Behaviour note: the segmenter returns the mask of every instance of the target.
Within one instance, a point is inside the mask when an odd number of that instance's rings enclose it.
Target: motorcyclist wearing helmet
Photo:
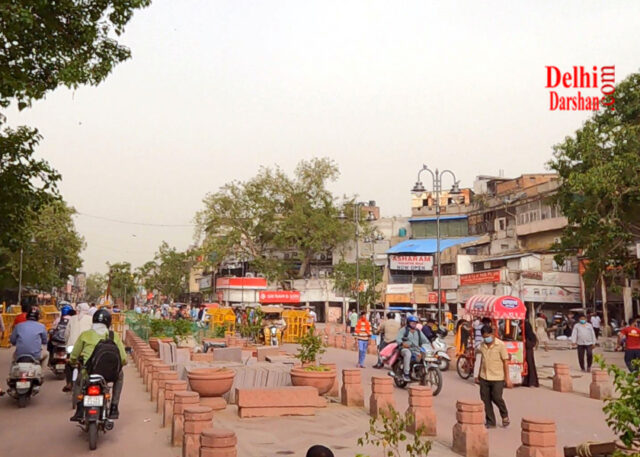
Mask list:
[[[420,353],[420,347],[424,344],[428,344],[429,342],[425,335],[421,331],[417,329],[418,318],[410,314],[407,318],[407,324],[404,330],[399,331],[396,341],[399,346],[402,347],[400,355],[403,357],[403,372],[405,382],[410,382],[410,370],[412,358],[416,358]]]
[[[73,311],[73,308],[69,305],[65,305],[60,308],[60,317],[53,323],[52,328],[49,332],[49,340],[47,344],[47,348],[49,353],[49,358],[50,364],[53,359],[54,342],[58,344],[65,344],[65,335],[68,324]],[[72,386],[71,371],[69,367],[65,371],[66,383],[63,388],[63,392],[69,392]]]
[[[42,346],[47,344],[47,333],[44,325],[38,322],[40,315],[38,307],[31,307],[27,313],[26,321],[15,327],[10,337],[11,344],[16,346],[16,350],[13,356],[14,360],[23,355],[30,355],[44,365],[48,357],[46,351],[43,355]]]
[[[106,309],[99,309],[93,314],[92,321],[92,328],[80,334],[74,345],[73,350],[70,356],[70,364],[75,365],[81,356],[84,363],[89,360],[98,342],[109,337],[109,328],[111,325],[111,315]],[[118,404],[122,390],[124,377],[122,370],[117,380],[113,385],[111,407],[109,414],[109,419],[116,419],[119,417]],[[122,367],[126,364],[127,358],[124,346],[119,336],[114,333],[114,340],[120,353]],[[77,421],[81,419],[82,415],[82,404],[80,401],[75,414],[70,421]],[[86,378],[88,374],[83,368],[82,379]]]

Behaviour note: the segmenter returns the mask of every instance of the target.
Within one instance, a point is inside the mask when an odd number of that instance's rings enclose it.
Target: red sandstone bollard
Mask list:
[[[335,347],[336,345],[336,335],[331,334],[327,336],[327,346],[330,347]]]
[[[436,436],[436,416],[433,407],[433,397],[431,388],[423,386],[412,386],[408,388],[409,392],[409,406],[407,412],[412,414],[415,419],[413,424],[411,424],[408,430],[411,433],[415,433],[416,430],[423,427],[424,433],[428,436]]]
[[[145,376],[144,375],[144,370],[146,365],[150,359],[155,359],[155,355],[150,354],[151,349],[145,349],[141,354],[138,360],[138,370],[141,377]]]
[[[569,368],[568,364],[558,363],[554,363],[554,370],[555,374],[553,378],[553,390],[560,392],[573,392],[572,379],[570,375]]]
[[[557,454],[556,449],[557,440],[556,435],[556,427],[554,421],[547,419],[543,419],[523,418],[521,425],[522,429],[521,436],[522,444],[518,449],[516,453],[516,457],[556,457]]]
[[[344,348],[351,351],[356,350],[357,346],[357,341],[355,337],[350,334],[345,337],[345,346]]]
[[[161,371],[167,371],[171,369],[166,363],[161,362],[157,363],[152,364],[152,365],[148,371],[147,390],[148,392],[153,393],[154,381],[157,387],[157,373]],[[155,400],[154,396],[151,400]]]
[[[187,381],[167,381],[165,384],[164,403],[161,407],[163,416],[162,423],[163,428],[171,425],[173,417],[174,405],[174,399],[177,392],[187,391]]]
[[[395,408],[395,401],[393,395],[393,380],[389,377],[372,377],[372,393],[370,397],[370,415],[375,418],[380,414],[385,412],[391,407]]]
[[[364,395],[361,377],[361,371],[357,369],[348,370],[346,369],[342,371],[343,383],[341,390],[341,403],[346,406],[353,406],[364,407]]]
[[[150,357],[152,358],[148,358],[143,362],[144,364],[142,372],[143,379],[143,383],[145,386],[145,390],[148,391],[146,387],[149,376],[149,373],[153,365],[157,363],[163,363],[159,358],[155,357]]]
[[[165,386],[167,381],[173,380],[177,380],[177,372],[169,370],[167,371],[161,371],[157,373],[157,381],[155,394],[156,406],[156,412],[162,413],[162,409],[164,404],[165,390]],[[152,397],[154,396],[153,385],[152,387]]]
[[[174,393],[174,406],[172,424],[172,446],[181,446],[183,441],[184,427],[184,409],[193,406],[198,406],[199,400],[199,393],[188,391],[182,391]]]
[[[456,412],[457,422],[453,428],[453,451],[468,457],[489,457],[488,435],[484,424],[485,419],[483,402],[471,400],[459,400],[456,404],[457,414]]]
[[[210,428],[202,432],[200,439],[201,444],[200,453],[200,457],[237,457],[237,451],[236,447],[237,443],[237,439],[235,433],[230,430],[219,428],[214,429]]]
[[[607,398],[611,398],[613,395],[613,390],[610,381],[608,373],[603,370],[594,369],[592,373],[592,382],[590,385],[590,398],[595,399],[601,400]]]
[[[370,338],[368,342],[367,351],[368,354],[373,355],[377,355],[378,353],[377,344],[377,340],[372,339]]]
[[[325,395],[329,396],[330,397],[339,397],[340,393],[338,377],[336,376],[333,384],[331,388]],[[322,365],[328,367],[333,370],[337,373],[337,365],[334,363],[322,363]]]
[[[202,406],[190,406],[184,409],[184,431],[182,449],[182,457],[199,457],[200,453],[200,436],[203,431],[212,427],[213,411],[211,408]]]

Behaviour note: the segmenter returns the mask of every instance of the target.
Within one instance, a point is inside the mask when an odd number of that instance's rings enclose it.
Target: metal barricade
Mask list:
[[[14,322],[19,313],[2,313],[2,318],[5,330],[0,341],[0,347],[8,348],[12,346],[11,345],[9,340],[11,334],[13,330]]]
[[[125,319],[123,314],[121,313],[112,313],[111,318],[112,316],[112,330],[116,333],[122,338],[123,334],[124,327],[124,323]]]
[[[225,330],[225,335],[235,335],[236,327],[236,318],[235,313],[232,308],[207,308],[205,311],[208,316],[209,328],[212,329],[218,326],[224,326]]]
[[[281,314],[287,326],[283,335],[283,343],[296,343],[304,335],[308,332],[311,326],[310,315],[307,310],[286,310]]]

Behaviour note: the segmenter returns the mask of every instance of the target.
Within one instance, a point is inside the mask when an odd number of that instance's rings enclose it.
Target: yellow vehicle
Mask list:
[[[279,346],[282,342],[282,336],[286,329],[287,325],[283,316],[284,308],[277,306],[262,306],[260,309],[264,315],[262,319],[262,325],[261,336],[263,339],[263,344],[270,346]]]

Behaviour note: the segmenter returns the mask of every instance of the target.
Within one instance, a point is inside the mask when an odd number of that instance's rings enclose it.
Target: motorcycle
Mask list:
[[[22,355],[17,357],[12,364],[7,382],[9,388],[7,392],[10,396],[18,401],[19,408],[25,408],[29,398],[38,394],[41,387],[44,381],[42,370],[40,362],[30,355]]]
[[[277,326],[272,326],[269,328],[270,338],[270,345],[273,346],[278,346]]]
[[[60,342],[52,341],[52,345],[53,349],[51,355],[49,359],[48,365],[52,372],[53,372],[57,379],[63,379],[64,377],[66,365],[68,362],[70,351],[68,353],[66,345]]]
[[[89,449],[94,451],[97,447],[98,434],[101,430],[104,433],[113,429],[115,423],[107,417],[111,404],[111,395],[109,385],[101,375],[95,374],[91,374],[83,384],[80,395],[78,395],[78,399],[82,401],[83,411],[82,417],[78,422],[80,427],[89,434]],[[79,373],[79,368],[75,368],[73,375],[74,383]]]
[[[415,360],[411,361],[409,377],[411,381],[406,381],[403,372],[403,360],[400,356],[401,346],[396,347],[392,356],[388,361],[391,366],[391,370],[389,374],[394,380],[397,387],[404,388],[410,382],[418,382],[423,386],[430,386],[434,396],[438,395],[442,389],[443,381],[441,373],[439,369],[439,362],[432,347],[426,344],[420,347],[420,356]]]

